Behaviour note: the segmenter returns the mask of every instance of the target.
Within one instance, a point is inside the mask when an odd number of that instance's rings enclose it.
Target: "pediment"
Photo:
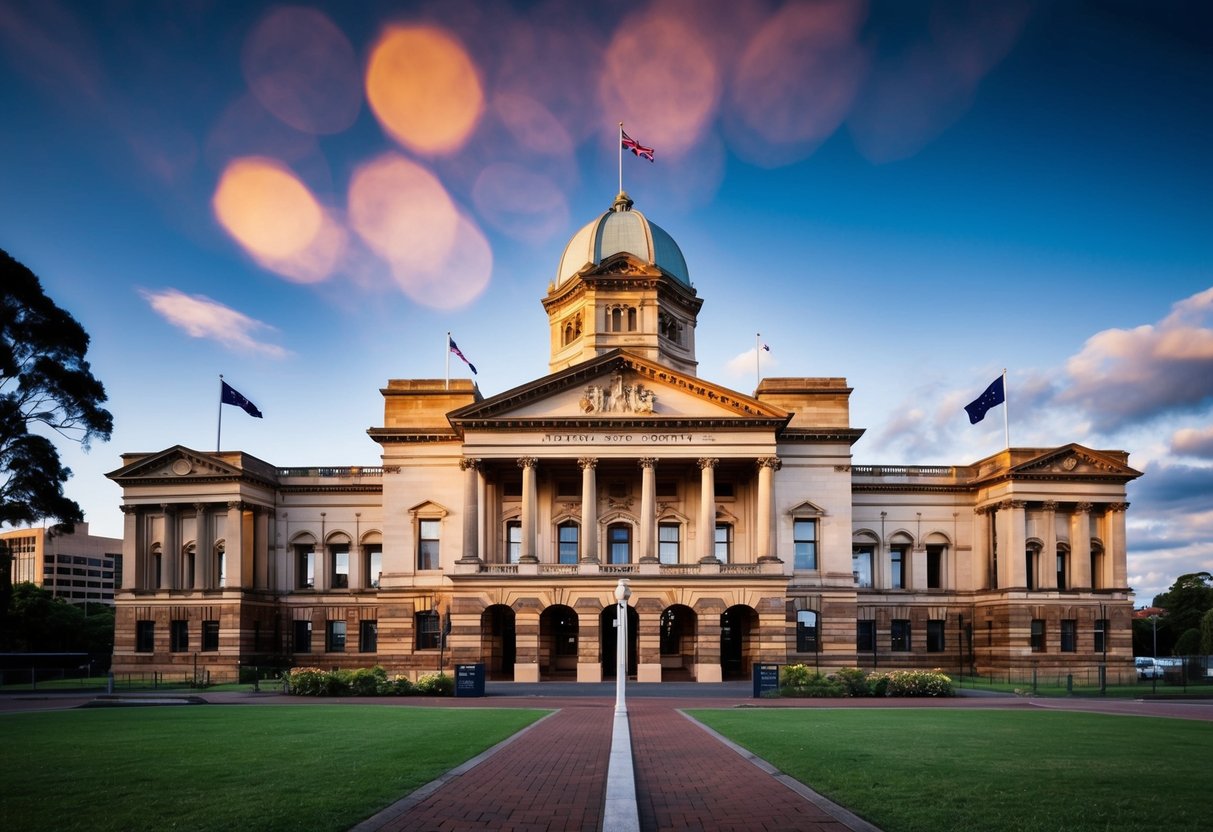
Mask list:
[[[108,478],[124,485],[140,481],[176,481],[193,479],[213,481],[217,479],[241,479],[246,472],[218,458],[178,445],[164,451],[147,455],[107,474]]]
[[[794,505],[787,510],[787,515],[797,517],[823,517],[826,513],[821,507],[808,500],[804,500]]]
[[[752,421],[756,425],[783,427],[790,415],[750,397],[620,350],[614,351],[453,412],[449,419],[456,428],[472,426],[486,427],[525,424],[546,425],[637,423],[722,422]]]
[[[1104,478],[1108,477],[1130,479],[1138,477],[1140,473],[1120,460],[1104,452],[1097,451],[1072,443],[1065,446],[1051,450],[1033,459],[1020,463],[1011,469],[1010,474],[1013,478],[1026,477],[1072,477],[1081,478],[1094,476]]]

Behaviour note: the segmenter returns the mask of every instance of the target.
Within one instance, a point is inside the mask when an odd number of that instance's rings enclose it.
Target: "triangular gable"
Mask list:
[[[204,479],[212,481],[218,479],[240,479],[248,473],[216,456],[200,452],[178,445],[163,451],[147,455],[105,475],[121,485],[131,484],[136,481],[174,481],[186,479]]]
[[[1085,477],[1114,478],[1127,480],[1137,478],[1142,474],[1109,454],[1090,449],[1076,443],[1072,443],[1049,451],[1037,457],[1011,467],[1009,474],[1011,478],[1050,478],[1071,476],[1080,478]]]
[[[809,500],[805,500],[794,505],[788,509],[786,513],[790,516],[809,517],[822,517],[826,515],[826,511]]]
[[[790,414],[746,395],[617,349],[598,357],[452,412],[448,417],[455,428],[531,424],[597,424],[689,421],[725,424],[744,422],[757,426],[777,428],[786,424]]]
[[[448,509],[440,504],[431,500],[427,500],[413,506],[408,510],[409,514],[415,517],[434,518],[444,518],[450,513]]]

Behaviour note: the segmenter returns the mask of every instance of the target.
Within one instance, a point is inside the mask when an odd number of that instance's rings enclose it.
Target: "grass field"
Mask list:
[[[0,830],[86,830],[187,829],[193,832],[212,830],[344,830],[538,719],[545,711],[516,709],[443,708],[308,705],[192,706],[98,709],[0,715],[0,766],[5,774],[0,796]]]
[[[1167,830],[1208,830],[1213,828],[1213,724],[1186,720],[1047,711],[779,708],[775,709],[690,710],[692,716],[809,786],[889,832],[941,832],[945,830],[981,830],[985,832]]]

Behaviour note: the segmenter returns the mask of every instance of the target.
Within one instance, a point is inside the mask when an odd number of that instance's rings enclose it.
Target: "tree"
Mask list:
[[[1213,656],[1213,607],[1202,616],[1200,626],[1200,651],[1202,655],[1209,656]]]
[[[86,450],[93,439],[109,440],[112,429],[112,415],[102,406],[106,400],[105,388],[93,375],[86,357],[90,337],[71,314],[57,306],[45,293],[38,277],[0,248],[0,528],[51,519],[66,532],[84,518],[80,506],[64,494],[64,485],[72,472],[62,464],[51,436],[79,443]],[[0,616],[8,609],[11,593],[11,558],[6,549],[0,549]]]
[[[1160,636],[1160,645],[1163,640],[1161,631],[1165,629],[1168,642],[1173,644],[1189,630],[1199,629],[1202,617],[1208,610],[1213,609],[1213,575],[1206,571],[1181,575],[1166,592],[1154,597],[1154,606],[1165,608],[1165,613],[1159,622]],[[1178,650],[1178,643],[1174,648]]]

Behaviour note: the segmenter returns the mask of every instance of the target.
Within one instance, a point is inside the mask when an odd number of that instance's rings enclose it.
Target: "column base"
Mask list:
[[[700,683],[719,683],[723,681],[722,676],[722,667],[718,664],[708,664],[696,663],[694,667],[696,681]]]
[[[534,683],[539,681],[540,676],[538,663],[515,663],[514,668],[514,681],[522,683]]]
[[[602,680],[602,668],[600,662],[588,663],[577,663],[577,683],[600,683]]]
[[[639,663],[637,669],[637,683],[660,683],[662,680],[662,668],[660,663]]]

